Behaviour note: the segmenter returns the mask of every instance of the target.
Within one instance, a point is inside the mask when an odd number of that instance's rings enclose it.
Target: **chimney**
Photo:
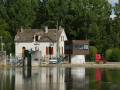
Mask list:
[[[23,32],[23,27],[21,26],[20,32]]]
[[[45,33],[48,33],[48,26],[45,26]]]
[[[59,28],[59,30],[62,30],[63,29],[60,25]]]

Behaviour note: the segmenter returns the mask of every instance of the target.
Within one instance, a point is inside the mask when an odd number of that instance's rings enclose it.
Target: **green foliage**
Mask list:
[[[112,49],[107,49],[105,53],[105,57],[107,61],[108,59],[110,62],[110,58],[112,51]]]
[[[97,53],[97,48],[94,46],[90,46],[89,49],[89,54],[90,60],[95,61],[95,57]]]
[[[112,51],[111,55],[110,56],[110,61],[112,61],[116,62],[120,61],[120,49],[118,48],[114,48]]]
[[[13,40],[18,30],[22,25],[24,29],[25,28],[35,28],[37,29],[42,28],[47,25],[50,28],[56,28],[57,24],[57,21],[59,26],[61,25],[65,30],[66,33],[69,40],[90,40],[90,46],[94,46],[98,49],[98,53],[106,54],[105,53],[106,49],[120,47],[120,24],[120,2],[113,7],[112,6],[108,1],[109,0],[0,0],[0,16],[3,21],[3,24],[0,24],[0,29],[6,27],[5,24],[8,26],[2,31],[9,32],[12,38],[13,39],[9,41],[11,42],[13,46],[14,44]],[[111,14],[113,8],[117,17],[113,20],[109,18]]]
[[[2,18],[0,18],[0,37],[2,37],[2,43],[4,43],[4,47],[3,50],[6,50],[8,54],[11,51],[12,38],[9,32],[5,30],[8,28],[8,26],[7,23]],[[0,42],[0,50],[1,50],[1,42]],[[0,40],[1,41],[1,40]]]

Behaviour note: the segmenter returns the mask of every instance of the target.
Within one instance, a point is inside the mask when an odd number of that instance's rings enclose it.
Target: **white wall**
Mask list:
[[[85,55],[71,55],[71,64],[85,64]]]
[[[65,41],[67,40],[68,40],[64,30],[63,29],[63,33],[62,31],[60,38],[59,39],[59,44],[60,56],[62,53],[62,46],[63,48],[63,55],[64,53],[64,42]],[[62,40],[61,42],[61,36],[64,36],[64,40],[63,42]]]
[[[31,50],[31,47],[34,52],[35,50],[35,48],[36,46],[39,47],[39,51],[42,51],[42,56],[43,58],[46,54],[46,47],[49,47],[51,44],[51,42],[38,42],[36,43],[40,45],[34,45],[36,42],[19,42],[21,43],[17,42],[19,43],[15,43],[15,53],[16,57],[22,57],[22,47],[25,47],[26,50],[29,50],[27,49]],[[57,56],[56,55],[56,44],[55,42],[53,46],[52,44],[53,50],[53,55],[54,53],[53,57]]]

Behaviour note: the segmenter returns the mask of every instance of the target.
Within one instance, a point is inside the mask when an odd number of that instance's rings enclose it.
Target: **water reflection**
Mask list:
[[[86,89],[84,90],[88,89],[88,87],[84,85],[87,85],[89,80],[87,76],[85,74],[85,68],[83,67],[74,67],[72,68],[66,68],[66,75],[65,79],[66,85],[66,90],[68,90],[72,88],[76,90],[81,89],[79,90],[83,90]]]
[[[96,71],[96,81],[100,81],[101,79],[101,72],[99,68],[97,68]]]
[[[111,89],[111,88],[115,90],[120,88],[120,69],[110,68],[109,69],[93,68],[75,67],[70,68],[58,67],[43,67],[39,68],[16,68],[0,69],[0,90],[74,90],[85,90],[94,89],[98,89],[102,90]]]
[[[28,89],[37,90],[39,89],[44,90],[57,90],[55,89],[60,90],[65,90],[64,78],[65,74],[65,69],[63,68],[32,68],[34,69],[28,68],[23,68],[22,70],[18,69],[15,70],[17,70],[16,73],[15,84],[15,88],[16,90],[20,89],[24,90]]]
[[[15,86],[14,88],[15,83],[14,85],[15,82],[14,80],[15,78],[15,69],[11,69],[13,68],[9,69],[0,69],[0,90],[14,90]]]
[[[101,86],[100,82],[101,80],[101,72],[100,68],[97,68],[96,71],[96,82],[97,80],[96,84],[96,88],[99,89]]]

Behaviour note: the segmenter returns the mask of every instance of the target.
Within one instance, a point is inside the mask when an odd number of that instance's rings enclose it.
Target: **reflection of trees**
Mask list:
[[[15,74],[15,69],[11,68],[9,69],[0,69],[0,90],[15,90],[15,75],[14,72]]]
[[[96,81],[96,75],[95,77],[97,68],[91,68],[86,70],[87,72],[88,77],[89,75],[89,88],[92,89],[98,88],[102,90],[105,89],[103,90],[111,89],[111,87],[114,87],[114,84],[118,84],[120,83],[120,69],[112,68],[99,68],[99,69],[101,73],[101,81]],[[115,88],[117,88],[117,85],[116,86]]]
[[[109,82],[120,83],[120,69],[116,69],[112,68],[114,69],[108,69],[103,72],[104,74],[103,73],[104,77],[103,80]]]

